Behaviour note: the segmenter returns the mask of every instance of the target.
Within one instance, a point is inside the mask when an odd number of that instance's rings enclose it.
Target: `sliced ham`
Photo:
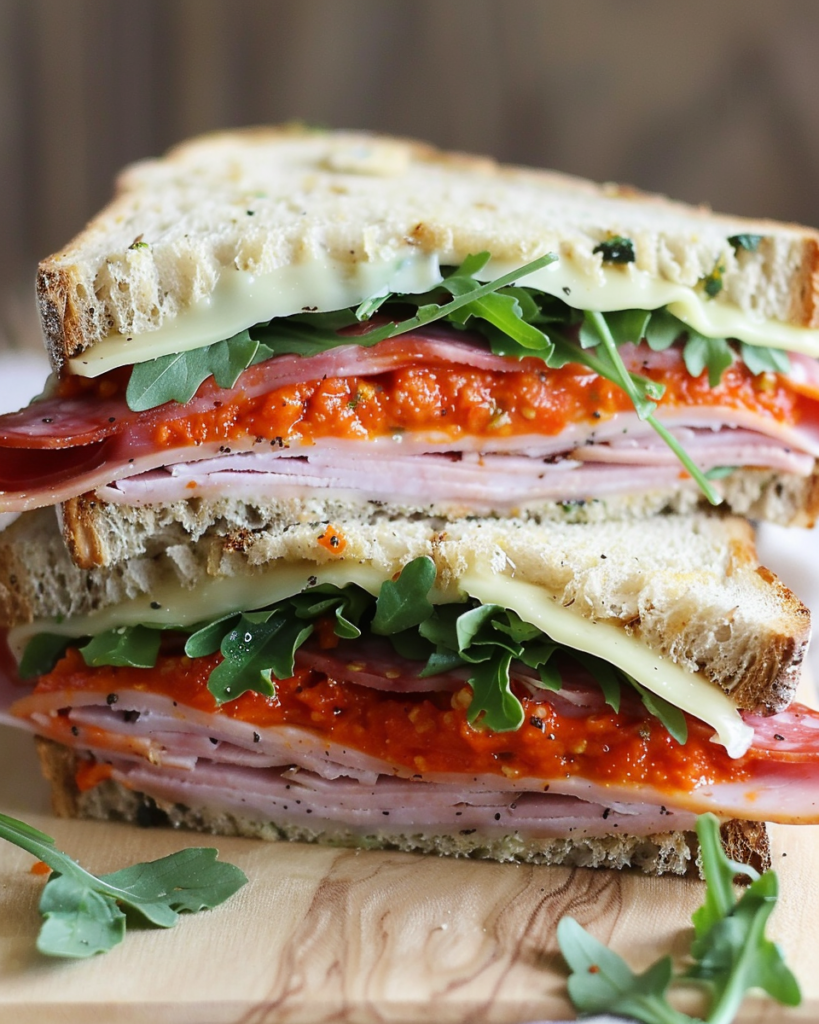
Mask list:
[[[431,503],[456,510],[483,513],[513,509],[532,502],[589,499],[678,486],[680,467],[673,453],[661,442],[643,438],[587,445],[570,451],[558,460],[510,454],[444,453],[392,454],[377,446],[369,447],[366,459],[346,447],[339,450],[321,440],[309,449],[290,449],[280,453],[244,453],[172,466],[120,480],[97,490],[99,498],[115,504],[142,505],[167,503],[191,497],[214,499],[228,494],[237,499],[256,500],[309,496],[317,491],[333,493],[337,497],[360,502],[374,500],[417,504],[419,489]],[[707,470],[716,466],[756,466],[807,476],[814,467],[814,456],[796,452],[753,431],[677,430],[681,440],[700,468]]]
[[[317,488],[372,500],[407,501],[407,457],[473,455],[481,460],[471,467],[430,460],[413,468],[413,496],[421,483],[434,501],[450,502],[466,511],[501,511],[534,501],[567,500],[679,485],[679,463],[659,444],[651,427],[631,412],[569,424],[556,436],[533,435],[492,438],[464,434],[455,441],[446,432],[412,431],[362,442],[320,438],[317,445],[270,450],[270,444],[251,437],[230,443],[230,454],[269,451],[250,476],[235,465],[213,465],[213,458],[225,449],[217,443],[157,450],[153,439],[156,426],[202,412],[241,393],[251,398],[293,383],[327,377],[369,376],[414,365],[470,368],[500,372],[544,369],[535,357],[519,361],[491,354],[481,336],[435,328],[365,347],[351,343],[311,357],[285,355],[246,369],[233,389],[221,390],[209,379],[186,406],[174,402],[140,413],[130,412],[122,396],[100,400],[92,388],[70,400],[53,394],[34,401],[27,409],[0,417],[0,510],[14,512],[61,501],[97,489],[106,500],[139,503],[229,492],[247,499],[290,497]],[[741,407],[661,407],[656,415],[682,440],[702,469],[717,465],[760,466],[788,473],[809,475],[819,454],[819,422],[807,421],[793,427]],[[627,344],[620,349],[626,364],[636,371],[679,367],[680,355],[676,348],[657,353]],[[812,399],[819,398],[819,368],[815,360],[792,358],[794,388]],[[188,476],[189,490],[183,494],[171,481],[144,475],[165,467],[210,462],[206,475]],[[568,475],[573,460],[640,467],[641,471]],[[303,458],[304,463],[273,464],[269,454]],[[499,455],[520,460],[486,465],[486,457]],[[144,476],[129,487],[110,485]],[[551,466],[533,465],[531,460],[552,459]],[[380,459],[379,472],[373,474],[371,459]],[[371,467],[362,477],[363,458]]]
[[[201,761],[192,772],[158,770],[150,766],[114,761],[112,777],[123,785],[168,803],[227,811],[259,820],[303,826],[314,831],[346,830],[358,835],[376,832],[387,835],[421,831],[427,835],[454,835],[471,832],[497,837],[511,834],[525,840],[603,836],[615,833],[642,835],[694,827],[695,815],[646,804],[614,810],[609,804],[547,793],[476,792],[456,786],[434,785],[382,777],[372,786],[339,779],[327,787],[314,784],[321,781],[307,772],[254,771]]]
[[[503,774],[415,771],[332,741],[305,728],[289,726],[260,727],[224,713],[214,714],[177,704],[169,698],[139,690],[117,690],[117,699],[110,704],[106,695],[87,690],[32,693],[11,683],[8,673],[0,688],[0,720],[90,752],[99,760],[126,763],[122,779],[142,789],[136,779],[150,780],[148,792],[185,803],[197,803],[198,779],[209,770],[208,804],[225,807],[243,803],[260,813],[277,805],[268,784],[289,769],[311,774],[313,788],[325,793],[341,823],[360,821],[352,812],[367,807],[375,792],[397,800],[403,783],[426,783],[423,789],[405,791],[424,795],[419,808],[435,809],[447,803],[453,789],[476,794],[470,804],[485,806],[487,793],[510,806],[524,793],[570,797],[606,808],[616,805],[622,814],[640,813],[647,808],[689,815],[711,810],[720,816],[795,823],[819,822],[819,713],[797,705],[765,720],[747,713],[744,720],[756,730],[752,746],[735,764],[744,776],[741,781],[713,782],[704,772],[688,790],[653,786],[636,780],[602,783],[577,775],[540,778]],[[582,717],[599,711],[600,697],[580,678],[557,693],[540,690],[540,697],[561,714]],[[372,686],[371,675],[387,675],[374,663],[358,682]],[[354,794],[348,815],[341,799],[344,793]],[[248,795],[257,793],[263,804],[248,803]],[[240,792],[232,791],[233,779],[242,779]]]

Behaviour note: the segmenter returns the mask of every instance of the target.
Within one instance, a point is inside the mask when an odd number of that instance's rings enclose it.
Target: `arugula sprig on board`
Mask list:
[[[706,887],[705,903],[693,914],[694,936],[686,969],[675,974],[671,957],[662,957],[641,974],[634,974],[622,958],[590,935],[575,919],[566,916],[558,923],[557,936],[560,949],[572,973],[568,980],[569,996],[580,1013],[606,1012],[629,1017],[647,1024],[728,1024],[733,1020],[746,992],[757,987],[785,1006],[797,1006],[801,999],[798,983],[784,961],[781,949],[765,936],[765,926],[775,906],[779,885],[774,871],[759,875],[752,867],[729,860],[722,847],[717,817],[709,813],[698,818],[696,826]],[[702,988],[710,999],[706,1017],[693,1018],[675,1009],[668,1001],[668,991],[673,984],[693,984]],[[738,874],[752,880],[738,900],[733,883]]]
[[[248,691],[274,697],[276,680],[293,676],[296,653],[313,632],[317,619],[333,619],[333,630],[340,640],[353,640],[366,633],[386,637],[401,657],[426,662],[419,675],[423,678],[458,669],[466,669],[473,694],[467,718],[497,732],[517,730],[524,721],[523,707],[510,688],[515,662],[532,670],[525,675],[530,685],[557,691],[563,685],[554,655],[560,652],[577,660],[600,686],[607,703],[618,712],[623,685],[637,693],[645,707],[681,745],[687,738],[685,715],[677,708],[642,687],[627,674],[592,655],[559,645],[512,611],[496,604],[480,605],[473,601],[433,605],[429,598],[437,575],[433,560],[424,555],[407,563],[395,580],[385,580],[377,598],[356,585],[321,584],[261,610],[228,614],[190,628],[183,650],[189,658],[205,657],[220,652],[223,659],[210,673],[207,687],[219,703],[231,701]],[[77,643],[86,663],[150,668],[157,663],[161,627],[135,626],[119,627]],[[20,674],[34,666],[38,675],[50,670],[65,650],[66,638],[40,633],[29,642],[21,662]]]
[[[196,912],[218,906],[246,884],[247,878],[238,867],[216,860],[218,850],[207,848],[189,848],[151,862],[137,864],[115,872],[99,876],[93,875],[56,847],[54,839],[26,823],[0,813],[0,837],[25,850],[45,863],[52,871],[40,898],[40,909],[45,919],[37,941],[38,951],[49,956],[78,959],[110,950],[124,939],[128,912],[137,915],[144,923],[165,928],[175,926],[181,912]]]

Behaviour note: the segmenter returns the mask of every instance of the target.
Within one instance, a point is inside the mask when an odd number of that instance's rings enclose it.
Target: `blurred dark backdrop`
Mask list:
[[[186,135],[226,126],[297,119],[330,126],[362,127],[422,137],[444,146],[489,153],[505,160],[552,167],[599,179],[621,180],[731,212],[819,222],[819,4],[814,0],[692,0],[679,4],[650,0],[0,0],[0,273],[6,297],[0,300],[0,336],[14,334],[21,281],[30,281],[37,258],[61,246],[110,195],[113,175],[123,163],[159,152]]]

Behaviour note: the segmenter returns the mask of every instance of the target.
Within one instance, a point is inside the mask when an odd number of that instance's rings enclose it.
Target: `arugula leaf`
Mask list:
[[[602,314],[594,311],[585,312],[584,326],[581,330],[581,344],[583,344],[584,330],[587,343],[584,347],[591,344],[591,340],[595,334],[602,343],[604,352],[608,358],[608,373],[603,375],[618,384],[629,397],[640,419],[648,421],[657,407],[655,402],[651,401],[646,397],[648,393],[645,386],[641,387],[625,367],[606,319]]]
[[[161,640],[161,634],[159,630],[139,625],[115,628],[96,635],[86,644],[79,649],[87,665],[94,667],[105,665],[151,668],[155,666]]]
[[[742,359],[753,374],[758,375],[766,372],[783,373],[788,373],[792,367],[788,353],[784,350],[740,343],[740,351]]]
[[[754,869],[728,859],[720,840],[719,822],[713,814],[700,816],[696,825],[706,886],[705,902],[692,916],[695,932],[690,952],[693,962],[687,970],[675,977],[670,957],[662,957],[641,975],[634,974],[620,956],[609,950],[568,916],[558,923],[557,934],[560,949],[572,973],[568,980],[569,996],[582,1014],[605,1011],[629,1016],[648,1024],[692,1024],[696,1020],[672,1008],[666,996],[672,983],[700,982],[710,993],[710,1008],[704,1020],[709,1024],[730,1024],[747,990],[759,987],[782,1004],[796,1007],[801,999],[798,983],[784,962],[780,948],[764,936],[764,928],[776,902],[778,886],[775,873],[771,870],[760,877]],[[736,898],[733,885],[736,875],[744,875],[752,880],[740,899]]]
[[[705,475],[708,480],[717,480],[722,479],[728,476],[740,467],[734,466],[715,466],[705,472]]]
[[[645,338],[650,348],[654,351],[664,351],[677,341],[688,329],[684,323],[666,309],[652,311],[650,320],[645,332]]]
[[[689,337],[683,349],[683,357],[687,370],[692,377],[698,377],[707,366],[709,386],[713,388],[719,385],[725,369],[732,365],[734,358],[734,352],[725,339],[711,338],[689,329]]]
[[[512,693],[510,687],[510,666],[513,656],[511,651],[496,651],[474,665],[470,673],[470,681],[473,691],[473,698],[467,713],[467,720],[473,725],[480,717],[480,724],[496,732],[518,730],[523,723],[524,717],[523,707],[520,702]]]
[[[203,347],[179,353],[171,353],[153,360],[134,364],[126,390],[126,401],[131,411],[144,411],[173,400],[181,404],[190,401],[203,381],[212,375],[220,388],[232,388],[240,373],[253,361],[259,343],[250,337],[249,331],[245,330],[232,338]]]
[[[173,927],[180,911],[194,912],[215,907],[230,897],[248,881],[240,868],[216,860],[218,850],[207,848],[186,849],[155,861],[135,865],[107,875],[94,876],[57,848],[54,839],[21,821],[0,813],[0,837],[25,850],[48,865],[53,871],[41,895],[40,909],[45,918],[36,946],[45,955],[72,958],[85,958],[112,948],[124,938],[127,919],[121,907],[137,912],[150,923],[162,927]]]
[[[695,939],[690,950],[696,963],[686,972],[688,978],[707,982],[712,992],[712,1005],[708,1020],[726,1024],[733,1019],[746,991],[752,988],[760,988],[781,1003],[794,1006],[799,1004],[801,997],[797,981],[785,964],[780,948],[764,936],[764,929],[778,896],[778,882],[775,872],[769,871],[760,877],[753,868],[728,860],[719,841],[719,823],[715,816],[708,814],[698,818],[697,829],[707,890],[705,904],[691,917],[695,927]],[[753,879],[737,902],[732,883],[738,873]]]
[[[25,648],[18,667],[18,674],[21,679],[27,679],[42,675],[50,672],[65,653],[68,646],[73,642],[71,638],[61,634],[39,633],[30,639]]]
[[[436,571],[434,562],[429,557],[423,556],[411,561],[404,566],[398,578],[394,581],[388,580],[383,583],[376,603],[375,615],[371,624],[372,633],[383,635],[401,632],[413,626],[417,626],[433,614],[433,606],[428,599],[428,595],[435,581]]]
[[[284,679],[293,676],[295,653],[313,631],[313,625],[280,613],[268,613],[262,622],[247,614],[243,615],[235,627],[228,632],[222,640],[220,649],[224,659],[210,674],[207,687],[220,703],[231,700],[250,690],[269,696],[275,696],[273,678]]]
[[[693,1019],[672,1009],[667,1002],[666,993],[672,978],[672,961],[668,956],[658,961],[641,975],[634,974],[623,960],[592,936],[573,917],[565,916],[557,924],[557,939],[563,956],[572,972],[567,982],[570,997],[576,1009],[582,1013],[609,1013],[631,1017],[649,1024],[689,1024]]]
[[[685,716],[681,709],[639,684],[632,676],[628,675],[628,680],[640,696],[644,705],[651,715],[657,718],[673,738],[682,745],[686,743],[688,736],[688,730]]]

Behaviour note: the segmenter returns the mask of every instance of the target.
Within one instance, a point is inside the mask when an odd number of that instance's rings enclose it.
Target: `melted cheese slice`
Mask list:
[[[462,600],[465,593],[483,603],[501,604],[563,645],[601,657],[634,677],[644,687],[713,727],[716,739],[732,757],[740,757],[752,743],[753,730],[743,722],[732,700],[702,675],[690,672],[660,655],[614,625],[590,621],[574,610],[562,606],[542,587],[472,567],[448,590],[434,590],[430,597],[434,604]],[[352,582],[376,596],[387,575],[371,566],[342,562],[319,566],[312,562],[290,563],[250,575],[213,578],[191,590],[181,591],[176,583],[154,588],[153,592],[85,616],[79,616],[60,622],[43,619],[12,630],[8,636],[13,651],[19,655],[29,638],[40,631],[74,637],[94,634],[129,625],[143,624],[187,626],[241,610],[264,607],[318,584],[330,583],[340,587]]]
[[[70,373],[93,378],[114,368],[154,359],[170,353],[187,351],[224,340],[253,325],[304,311],[331,311],[357,305],[366,298],[392,292],[421,293],[441,282],[439,256],[409,250],[389,260],[343,264],[332,261],[316,261],[284,266],[262,276],[234,270],[224,272],[212,295],[194,304],[153,332],[130,336],[114,333],[68,362]],[[776,321],[754,318],[737,307],[710,299],[692,288],[657,278],[632,266],[602,267],[590,277],[564,258],[524,278],[520,282],[566,300],[574,308],[606,312],[633,308],[649,310],[667,306],[673,314],[707,337],[733,337],[750,344],[769,346],[819,357],[819,330],[802,328]],[[488,281],[515,270],[515,265],[490,261],[479,276]]]

